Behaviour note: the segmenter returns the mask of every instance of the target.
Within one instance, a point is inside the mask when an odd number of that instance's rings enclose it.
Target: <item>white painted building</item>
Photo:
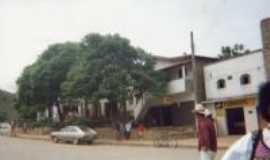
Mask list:
[[[158,97],[148,97],[143,100],[143,102],[136,106],[134,110],[135,119],[143,120],[146,125],[151,126],[193,126],[194,122],[194,116],[191,111],[193,110],[194,106],[194,100],[195,94],[193,88],[193,83],[192,56],[184,54],[184,55],[176,57],[166,57],[156,56],[154,57],[156,62],[154,69],[165,73],[168,79],[167,86],[167,91],[166,95]],[[196,61],[198,65],[196,75],[198,79],[203,79],[203,66],[210,63],[214,62],[218,59],[214,58],[201,56],[196,56]],[[198,97],[200,101],[205,100],[204,81],[198,81],[197,84]]]
[[[261,84],[266,81],[266,76],[264,64],[264,60],[262,50],[258,50],[249,54],[218,62],[213,64],[207,65],[204,69],[205,87],[207,99],[204,104],[213,111],[217,121],[219,134],[225,135],[230,134],[242,134],[254,130],[258,128],[258,124],[256,110],[255,108],[256,104],[256,95]]]

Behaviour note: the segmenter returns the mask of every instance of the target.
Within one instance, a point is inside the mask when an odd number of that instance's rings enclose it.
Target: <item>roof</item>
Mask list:
[[[179,61],[189,59],[193,58],[192,57],[192,56],[191,54],[187,54],[185,55],[178,56],[172,57],[168,57],[156,55],[153,55],[154,58],[157,59],[168,61],[175,62],[175,61]],[[200,55],[195,55],[196,58],[201,59],[206,59],[215,60],[219,59],[217,57],[213,57]]]
[[[164,70],[179,66],[184,64],[191,63],[191,60],[186,60],[184,61],[183,61],[175,63],[172,64],[158,69],[159,70]]]
[[[229,58],[221,59],[218,61],[211,63],[205,66],[208,66],[223,62],[228,61],[234,59],[235,59],[249,55],[254,54],[261,52],[263,52],[263,50],[261,49],[257,49],[252,51],[251,52],[246,54],[242,54],[238,56],[231,57]]]
[[[157,60],[166,61],[170,63],[172,63],[164,67],[157,69],[159,70],[163,70],[167,69],[181,65],[189,63],[193,62],[192,61],[192,55],[184,55],[180,56],[172,57],[156,56],[152,56]],[[196,59],[205,60],[207,60],[213,62],[219,60],[216,58],[210,57],[198,55],[195,55]]]

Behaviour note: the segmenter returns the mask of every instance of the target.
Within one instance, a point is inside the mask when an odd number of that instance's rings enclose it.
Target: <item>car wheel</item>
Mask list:
[[[60,142],[59,141],[57,137],[52,137],[52,141],[56,143]]]
[[[73,142],[74,146],[75,145],[79,144],[79,139],[74,139]]]

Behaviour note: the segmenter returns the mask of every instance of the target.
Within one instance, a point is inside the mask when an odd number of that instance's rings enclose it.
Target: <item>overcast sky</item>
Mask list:
[[[115,0],[111,1],[107,0],[0,0],[0,88],[10,91],[15,92],[16,88],[15,81],[21,73],[24,67],[34,62],[39,54],[46,49],[48,45],[58,42],[73,41],[79,41],[86,33],[97,32],[103,34],[114,33],[118,33],[122,36],[130,39],[132,44],[143,48],[147,51],[157,55],[168,56],[175,56],[180,55],[184,52],[190,52],[189,39],[189,32],[193,29],[195,36],[197,53],[202,55],[215,56],[219,53],[221,45],[232,45],[235,43],[243,43],[247,48],[254,49],[261,48],[260,24],[260,20],[270,16],[270,0]]]

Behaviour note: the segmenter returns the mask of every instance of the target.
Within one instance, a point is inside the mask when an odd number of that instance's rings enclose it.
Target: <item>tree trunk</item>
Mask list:
[[[121,115],[122,118],[122,122],[125,124],[128,120],[128,117],[126,103],[125,102],[121,102],[122,117]]]
[[[58,102],[56,104],[58,116],[59,116],[59,119],[61,123],[64,122],[64,118],[65,120],[64,115],[61,110],[60,105]]]
[[[48,106],[48,117],[50,120],[54,120],[52,119],[53,117],[52,113],[53,115],[52,110],[52,103],[49,103]]]

